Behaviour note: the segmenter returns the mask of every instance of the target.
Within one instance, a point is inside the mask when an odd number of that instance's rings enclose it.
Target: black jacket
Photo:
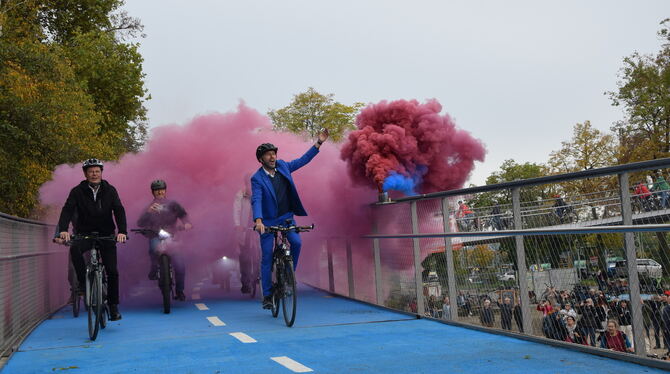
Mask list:
[[[75,214],[77,218],[73,223],[74,231],[78,233],[86,233],[97,232],[101,235],[113,235],[118,225],[118,233],[127,234],[127,230],[125,210],[120,200],[116,189],[106,181],[104,179],[101,184],[95,200],[93,193],[87,181],[83,181],[77,186],[72,189],[62,209],[58,225],[61,230],[68,227]]]

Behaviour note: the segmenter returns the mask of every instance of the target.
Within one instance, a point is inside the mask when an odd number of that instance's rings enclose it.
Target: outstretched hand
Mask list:
[[[324,142],[328,139],[329,135],[329,130],[325,128],[323,128],[319,134],[318,137],[319,142],[323,143]]]

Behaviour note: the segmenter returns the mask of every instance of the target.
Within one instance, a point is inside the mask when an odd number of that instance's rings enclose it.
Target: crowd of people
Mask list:
[[[540,324],[542,333],[546,338],[607,349],[622,352],[635,352],[630,301],[611,296],[596,288],[576,287],[573,291],[557,290],[553,287],[548,287],[539,297],[534,309],[537,314],[533,319]],[[460,318],[478,320],[482,326],[512,331],[515,325],[517,332],[524,332],[521,307],[518,297],[514,300],[510,297],[502,296],[497,300],[493,300],[487,296],[474,297],[460,290],[456,300],[456,308],[452,309],[449,296],[430,296],[426,298],[425,315],[435,318],[451,320],[456,312]],[[668,342],[670,338],[670,290],[643,301],[642,307],[644,322],[646,352],[651,355],[652,350],[661,350],[666,358],[670,354]],[[413,306],[412,311],[416,312],[416,300],[412,300]]]

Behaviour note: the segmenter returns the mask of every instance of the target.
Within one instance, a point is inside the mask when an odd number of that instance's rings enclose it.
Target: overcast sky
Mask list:
[[[461,127],[483,141],[488,151],[486,162],[477,164],[469,183],[480,184],[508,158],[522,162],[546,162],[551,151],[560,148],[560,142],[570,138],[574,123],[590,120],[595,127],[606,130],[623,115],[620,108],[612,107],[603,92],[616,89],[617,74],[623,58],[633,52],[654,53],[660,49],[659,22],[670,15],[670,0],[644,1],[461,1],[269,0],[219,1],[127,0],[125,9],[144,23],[146,38],[140,39],[146,82],[152,98],[147,104],[151,126],[185,122],[198,114],[233,111],[241,100],[261,112],[286,106],[294,95],[312,86],[321,93],[333,93],[342,104],[400,99],[437,99]]]

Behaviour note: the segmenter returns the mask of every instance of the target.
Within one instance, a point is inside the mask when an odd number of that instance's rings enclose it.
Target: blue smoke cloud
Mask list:
[[[423,177],[427,171],[427,167],[420,164],[414,174],[410,177],[403,175],[393,171],[385,178],[383,185],[383,190],[388,191],[393,190],[402,192],[407,196],[412,196],[418,194],[414,191],[419,187],[422,181]]]

